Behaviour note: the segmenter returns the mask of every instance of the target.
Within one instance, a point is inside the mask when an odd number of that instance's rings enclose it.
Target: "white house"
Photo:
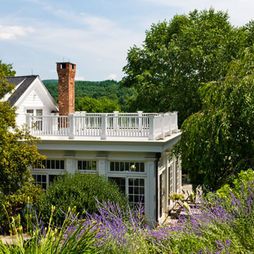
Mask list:
[[[74,78],[76,70],[76,65],[68,62],[57,63],[57,68],[59,79],[59,108],[38,76],[9,77],[9,81],[16,87],[12,93],[5,96],[5,100],[9,101],[11,105],[16,107],[17,121],[18,126],[27,125],[32,135],[40,138],[38,148],[41,153],[47,156],[43,167],[32,168],[32,173],[36,182],[46,188],[55,177],[66,172],[72,173],[76,172],[98,174],[116,182],[120,188],[127,196],[131,204],[144,203],[145,213],[150,222],[162,222],[166,217],[170,204],[168,200],[169,193],[179,192],[181,188],[181,164],[171,153],[172,146],[177,143],[181,135],[177,125],[177,113],[145,113],[141,112],[133,113],[90,113],[74,111]]]

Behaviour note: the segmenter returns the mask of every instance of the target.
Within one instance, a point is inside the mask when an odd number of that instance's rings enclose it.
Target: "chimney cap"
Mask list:
[[[77,65],[75,64],[70,62],[66,62],[62,61],[64,62],[56,62],[56,64],[71,64],[74,65],[72,64]]]

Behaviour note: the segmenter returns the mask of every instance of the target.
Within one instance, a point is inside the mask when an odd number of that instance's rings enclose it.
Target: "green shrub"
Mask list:
[[[41,188],[29,182],[28,182],[14,193],[9,195],[6,195],[0,194],[0,225],[1,233],[4,234],[8,234],[10,230],[9,226],[10,224],[11,216],[15,219],[20,216],[20,222],[23,226],[27,226],[27,220],[26,216],[28,211],[27,210],[28,207],[31,210],[33,206],[37,203],[41,196],[43,192]]]
[[[232,197],[239,200],[240,201],[244,200],[248,197],[245,195],[249,195],[249,189],[253,189],[254,187],[254,170],[250,169],[246,170],[242,170],[234,180],[233,180],[232,184],[226,184],[224,185],[214,193],[208,193],[207,195],[207,199],[212,203],[214,198],[215,199],[219,198],[223,201],[224,205],[224,206],[231,207],[232,205]]]
[[[97,211],[96,203],[96,199],[101,202],[104,201],[112,201],[117,203],[123,208],[127,203],[126,197],[121,193],[116,185],[108,181],[103,177],[97,175],[89,174],[75,174],[73,175],[66,175],[63,177],[56,180],[47,190],[40,201],[39,206],[39,210],[42,217],[44,221],[48,221],[50,214],[50,208],[53,204],[56,208],[54,218],[54,222],[59,225],[63,222],[65,215],[69,207],[76,208],[76,211],[81,217],[84,212],[93,213]]]

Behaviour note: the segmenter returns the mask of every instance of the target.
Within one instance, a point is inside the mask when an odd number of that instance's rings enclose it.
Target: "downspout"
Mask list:
[[[161,153],[156,153],[155,168],[155,181],[156,197],[155,204],[156,208],[155,212],[156,220],[157,225],[159,221],[158,214],[159,216],[158,206],[159,202],[158,187],[158,170],[159,160],[161,157]]]

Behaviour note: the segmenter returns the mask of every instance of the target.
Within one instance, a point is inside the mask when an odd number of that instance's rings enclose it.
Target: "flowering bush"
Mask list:
[[[230,187],[230,191],[227,196],[221,194],[224,187],[216,193],[208,195],[199,206],[197,210],[191,210],[185,215],[181,215],[178,221],[175,225],[168,224],[153,228],[146,225],[144,214],[144,210],[142,206],[136,207],[134,210],[129,208],[124,209],[120,206],[112,201],[103,202],[96,200],[96,213],[86,213],[82,219],[78,216],[71,213],[70,208],[67,212],[67,218],[61,228],[52,228],[50,219],[48,230],[44,228],[38,232],[38,225],[33,232],[30,243],[26,244],[24,240],[22,246],[27,250],[21,253],[47,253],[46,251],[51,251],[51,253],[163,253],[196,253],[200,254],[215,253],[219,254],[234,253],[254,253],[254,187],[251,176],[254,171],[248,171],[239,175],[239,179],[234,182],[234,186]],[[6,252],[3,251],[6,246],[0,244],[0,253],[20,253],[12,250],[20,246],[11,246],[12,251]],[[32,252],[30,252],[25,248],[29,248],[33,246]],[[45,247],[44,242],[49,248]],[[247,180],[242,181],[243,178]]]

